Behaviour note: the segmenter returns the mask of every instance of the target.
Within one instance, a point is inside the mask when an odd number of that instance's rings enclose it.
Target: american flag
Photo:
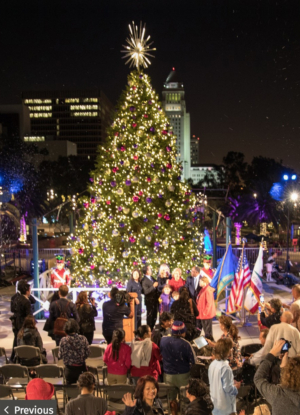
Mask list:
[[[234,313],[242,308],[243,302],[244,290],[250,285],[251,279],[251,275],[247,259],[243,249],[238,263],[238,264],[230,294],[229,300],[228,302],[227,313]]]

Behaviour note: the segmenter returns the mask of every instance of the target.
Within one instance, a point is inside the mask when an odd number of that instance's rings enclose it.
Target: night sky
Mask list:
[[[22,90],[101,87],[114,104],[124,88],[129,70],[124,64],[120,51],[128,34],[128,25],[133,19],[137,24],[141,20],[147,24],[147,33],[151,35],[156,51],[149,73],[154,87],[159,94],[170,70],[175,67],[185,86],[187,107],[191,115],[192,133],[200,137],[201,149],[201,163],[220,163],[224,155],[231,150],[243,152],[249,162],[253,156],[261,155],[283,160],[284,164],[300,171],[299,157],[300,153],[300,1],[253,0],[227,1],[207,0],[182,1],[156,0],[130,0],[114,1],[88,0],[82,1],[10,0],[1,3],[0,19],[0,104],[19,103]]]

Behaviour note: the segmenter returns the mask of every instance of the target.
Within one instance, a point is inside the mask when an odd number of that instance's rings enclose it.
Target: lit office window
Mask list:
[[[50,113],[30,113],[30,118],[50,118],[52,117],[52,113],[48,112]]]
[[[28,106],[29,110],[32,111],[52,111],[52,105],[46,106],[34,105],[36,106]]]
[[[79,103],[80,101],[80,99],[78,98],[67,98],[66,100],[65,98],[65,103]]]
[[[89,110],[96,110],[98,109],[98,105],[71,105],[70,108],[70,110],[84,110],[82,111]]]
[[[94,117],[98,116],[98,112],[74,112],[70,114],[72,115],[70,116],[81,117]]]
[[[84,97],[83,102],[92,102],[97,103],[98,102],[98,98],[85,98]]]

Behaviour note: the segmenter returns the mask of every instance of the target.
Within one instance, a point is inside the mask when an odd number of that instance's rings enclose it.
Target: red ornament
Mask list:
[[[136,90],[136,86],[133,86],[132,89],[135,90]]]
[[[137,196],[133,196],[132,201],[133,199],[133,202],[137,203],[139,201],[139,197]]]
[[[146,180],[148,181],[146,182],[151,182],[151,178],[149,177],[148,176]]]
[[[170,219],[169,215],[164,215],[164,219],[168,221],[170,220]]]
[[[114,135],[115,136],[119,136],[119,132],[115,132]]]
[[[91,264],[90,268],[93,270],[95,267],[95,265],[93,264]]]
[[[144,118],[148,118],[148,115],[146,114],[144,114]]]
[[[165,166],[169,169],[172,169],[172,164],[169,163]]]
[[[138,262],[134,261],[133,264],[135,266],[139,265],[138,264]]]
[[[162,133],[163,135],[167,135],[169,133],[165,130],[163,130]]]
[[[107,205],[110,205],[111,203],[110,199],[109,201],[108,199],[106,202]]]
[[[136,155],[134,155],[133,158],[134,160],[138,160],[138,156]]]
[[[134,123],[132,125],[133,128],[137,127],[137,125],[138,124]]]
[[[80,248],[78,251],[79,254],[83,254],[84,251],[83,248]]]
[[[143,191],[139,191],[138,193],[140,197],[141,196],[143,195]]]
[[[126,150],[125,146],[121,146],[120,149],[120,151],[125,152],[123,151],[127,151]]]
[[[179,239],[184,240],[185,238],[183,236]]]
[[[84,208],[88,208],[89,207],[89,203],[85,202],[86,203],[83,203]]]
[[[139,168],[139,166],[137,164],[134,168],[134,170],[138,170]]]
[[[163,216],[161,215],[163,214],[159,213],[157,214],[158,218],[161,218]]]
[[[112,170],[113,173],[116,173],[119,169],[116,165]]]

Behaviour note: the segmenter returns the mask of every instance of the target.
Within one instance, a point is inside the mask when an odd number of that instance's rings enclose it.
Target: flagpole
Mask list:
[[[245,295],[247,291],[244,288],[243,293],[243,304],[242,308],[244,316],[244,320],[243,327],[248,327],[252,326],[252,324],[248,322],[246,322],[246,311],[244,306],[245,302]],[[245,239],[243,239],[242,256],[242,262],[244,259],[244,251],[245,243]],[[247,289],[248,291],[248,286]]]

